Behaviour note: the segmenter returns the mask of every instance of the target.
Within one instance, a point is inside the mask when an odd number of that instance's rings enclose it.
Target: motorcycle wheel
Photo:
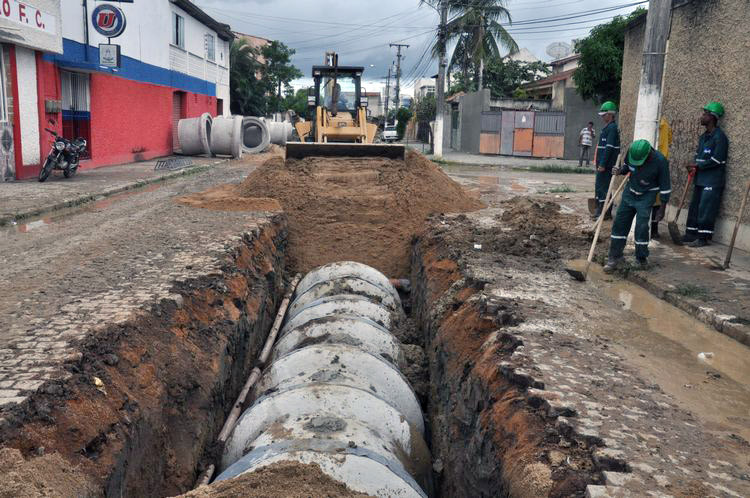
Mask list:
[[[78,166],[74,167],[70,167],[67,169],[63,171],[64,177],[67,178],[74,177],[77,172]]]
[[[38,181],[43,182],[47,179],[54,168],[54,162],[49,158],[47,158],[44,164],[39,173]]]

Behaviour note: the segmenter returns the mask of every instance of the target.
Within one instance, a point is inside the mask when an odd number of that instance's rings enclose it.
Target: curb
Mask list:
[[[715,309],[700,305],[685,298],[671,290],[658,285],[635,272],[628,272],[625,279],[640,286],[658,298],[665,301],[690,315],[694,318],[712,327],[719,332],[745,345],[750,347],[750,326],[733,322],[734,316],[719,313]]]
[[[144,180],[140,180],[124,185],[93,194],[88,194],[56,203],[31,209],[27,211],[19,212],[9,216],[0,216],[0,227],[11,224],[12,222],[22,220],[33,217],[68,208],[77,207],[87,204],[87,203],[109,197],[113,195],[143,187],[152,184],[166,181],[177,178],[190,176],[205,172],[218,165],[228,162],[230,159],[223,159],[204,165],[194,166],[172,173]]]

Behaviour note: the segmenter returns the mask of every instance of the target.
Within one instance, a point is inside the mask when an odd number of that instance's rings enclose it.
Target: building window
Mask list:
[[[5,75],[6,67],[5,63],[4,50],[3,51],[0,46],[0,122],[8,122],[8,114],[6,94],[6,73]]]
[[[63,136],[71,140],[78,137],[86,139],[88,143],[87,151],[88,155],[94,146],[91,142],[90,84],[89,74],[65,71],[61,70],[60,74],[62,97]]]
[[[210,34],[205,34],[205,47],[206,59],[210,61],[215,61],[215,43],[214,36]]]
[[[178,47],[183,48],[185,47],[184,18],[176,13],[173,12],[173,23],[172,21],[173,31],[172,44]]]

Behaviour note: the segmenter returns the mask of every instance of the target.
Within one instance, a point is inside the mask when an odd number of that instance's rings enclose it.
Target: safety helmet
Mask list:
[[[703,110],[713,115],[718,119],[722,117],[725,111],[723,106],[720,102],[712,101],[707,104],[707,105],[703,107]]]
[[[607,101],[602,104],[602,105],[598,114],[601,115],[608,113],[613,113],[617,112],[617,107],[615,103],[611,101]]]
[[[648,140],[642,139],[633,142],[629,148],[627,158],[628,164],[635,166],[641,166],[646,160],[651,150],[651,145]]]

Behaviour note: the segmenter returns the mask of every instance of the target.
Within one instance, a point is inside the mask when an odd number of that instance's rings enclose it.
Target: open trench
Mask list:
[[[346,240],[335,240],[338,251],[325,256],[319,247],[313,257],[307,254],[298,229],[292,238],[288,214],[277,214],[244,235],[227,252],[220,270],[211,275],[174,284],[174,299],[162,300],[123,325],[109,327],[83,343],[64,364],[65,376],[42,386],[32,398],[4,414],[0,426],[0,463],[11,467],[10,481],[0,484],[0,496],[14,496],[30,482],[35,489],[51,489],[61,496],[172,496],[191,491],[208,468],[219,465],[225,448],[216,439],[266,340],[287,287],[303,261],[311,258],[316,264],[347,259]],[[510,291],[517,285],[509,276],[484,274],[482,268],[532,265],[550,273],[566,251],[586,240],[561,228],[549,205],[523,201],[510,205],[491,230],[468,222],[464,215],[431,217],[409,244],[397,244],[394,252],[376,255],[390,264],[380,270],[406,267],[406,272],[386,275],[409,280],[408,291],[399,288],[404,318],[392,331],[400,343],[403,357],[398,366],[413,390],[424,415],[424,437],[431,455],[423,488],[425,495],[439,497],[544,496],[584,496],[587,485],[603,483],[602,471],[629,471],[622,460],[594,458],[602,439],[567,423],[576,412],[556,398],[521,362],[526,341],[516,333],[530,313],[519,302],[485,292],[489,285]],[[254,481],[224,481],[193,491],[190,496],[288,496],[307,495],[355,496],[354,492],[320,476],[311,483],[312,470],[278,467]],[[350,241],[353,248],[366,247],[375,227]],[[548,224],[532,229],[532,221],[548,218]],[[484,247],[483,260],[477,260],[477,247]],[[251,397],[243,405],[246,410],[255,400]],[[350,230],[347,237],[357,237],[357,230]]]

